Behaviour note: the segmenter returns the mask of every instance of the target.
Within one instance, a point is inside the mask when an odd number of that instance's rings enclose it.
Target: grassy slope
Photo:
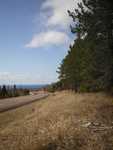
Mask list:
[[[0,150],[56,150],[54,149],[63,150],[113,150],[113,129],[109,128],[113,125],[113,98],[102,93],[88,94],[77,94],[66,92],[61,92],[51,96],[45,99],[23,107],[7,112],[0,114]],[[96,130],[92,129],[95,127],[88,128],[87,126],[88,122],[97,123]],[[106,128],[102,130],[99,130],[101,125],[104,125]]]

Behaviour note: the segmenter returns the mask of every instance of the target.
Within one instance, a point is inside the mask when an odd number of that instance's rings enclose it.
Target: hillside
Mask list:
[[[70,92],[60,92],[49,96],[48,98],[33,103],[14,110],[3,113],[0,114],[0,150],[113,150],[113,98],[103,93],[77,94]]]

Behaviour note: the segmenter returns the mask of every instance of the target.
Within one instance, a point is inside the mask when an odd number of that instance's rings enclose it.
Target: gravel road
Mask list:
[[[13,98],[1,99],[0,102],[0,113],[13,109],[17,108],[22,106],[33,102],[47,97],[49,95],[44,93],[38,93],[40,94],[25,96],[17,97]]]

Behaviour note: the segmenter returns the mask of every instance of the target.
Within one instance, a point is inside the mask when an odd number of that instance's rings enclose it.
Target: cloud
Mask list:
[[[63,28],[65,28],[69,27],[70,21],[71,23],[71,18],[69,18],[67,11],[68,10],[74,10],[75,7],[77,7],[77,2],[81,1],[79,0],[75,0],[77,1],[71,0],[46,0],[42,5],[42,9],[44,17],[45,15],[46,14],[50,14],[49,12],[51,12],[51,15],[48,18],[47,22],[47,26],[54,26],[58,25]]]
[[[44,84],[51,83],[56,80],[56,79],[51,76],[53,75],[47,75],[46,77],[42,75],[39,75],[38,73],[34,75],[35,74],[20,74],[8,72],[0,72],[0,84]]]
[[[67,36],[68,35],[62,32],[54,31],[49,31],[47,32],[43,32],[34,36],[30,43],[27,44],[26,47],[31,48],[36,48],[48,45],[50,44],[51,45],[63,44],[69,41],[69,37]]]
[[[41,28],[42,32],[40,31],[34,35],[33,35],[32,39],[29,43],[25,45],[25,47],[30,48],[36,48],[48,46],[52,45],[56,45],[58,46],[63,44],[67,42],[67,41],[71,41],[71,39],[69,39],[68,31],[67,29],[71,23],[72,20],[71,17],[68,16],[67,10],[74,10],[75,6],[76,8],[79,1],[80,2],[83,0],[45,0],[42,4],[41,8],[40,9],[39,15],[36,17],[39,19],[35,19],[37,23],[39,28]]]

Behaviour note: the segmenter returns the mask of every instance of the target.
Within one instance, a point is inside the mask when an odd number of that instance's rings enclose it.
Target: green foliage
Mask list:
[[[86,85],[82,85],[84,84],[80,85],[79,90],[79,92],[83,92],[82,93],[86,92],[90,92],[90,90],[88,86]]]
[[[113,85],[113,34],[112,36],[113,26],[112,22],[113,18],[113,6],[111,1],[89,0],[83,0],[83,5],[82,3],[78,4],[79,8],[74,10],[76,11],[72,12],[68,11],[70,17],[71,16],[72,17],[75,24],[75,26],[71,26],[71,32],[76,33],[77,37],[73,44],[70,48],[67,55],[66,56],[63,60],[59,68],[59,79],[62,84],[62,88],[66,89],[70,89],[78,91],[94,91],[105,90],[111,88]]]
[[[55,91],[54,87],[51,85],[47,87],[47,91],[51,93],[54,93]]]
[[[47,91],[53,93],[57,90],[58,91],[63,89],[62,82],[59,81],[59,82],[54,83],[50,85],[47,87]]]
[[[6,98],[15,97],[20,96],[29,95],[29,90],[25,89],[17,89],[15,84],[13,87],[9,86],[2,85],[4,86],[1,87],[0,85],[0,97],[1,99]]]

